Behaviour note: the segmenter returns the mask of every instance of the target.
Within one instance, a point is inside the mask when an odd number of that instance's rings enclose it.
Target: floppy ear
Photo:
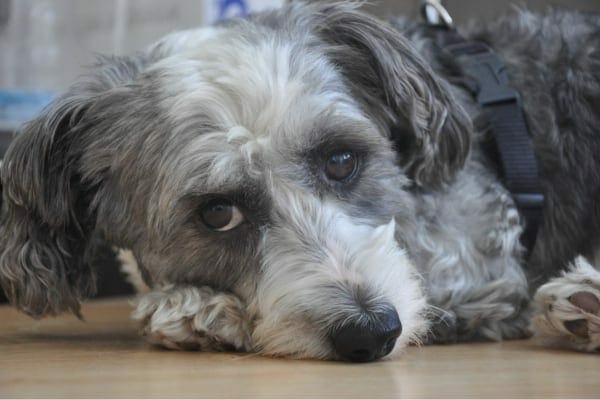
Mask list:
[[[0,231],[0,281],[11,302],[21,310],[33,316],[52,315],[69,309],[78,315],[80,299],[94,290],[93,277],[83,259],[87,237],[86,227],[79,217],[79,183],[73,169],[78,161],[71,145],[73,133],[80,115],[84,111],[85,101],[57,101],[41,116],[31,122],[16,136],[5,157],[2,168],[3,196],[3,213]]]
[[[105,94],[137,70],[135,63],[127,62],[116,63],[112,60],[105,59],[88,81],[73,86],[67,93],[56,100],[37,118],[23,127],[11,144],[3,161],[1,174],[3,189],[3,209],[0,230],[0,283],[12,304],[36,318],[48,314],[53,315],[69,310],[79,316],[79,303],[82,298],[93,293],[95,289],[95,278],[86,259],[86,249],[95,224],[95,217],[89,205],[97,183],[84,182],[79,172],[87,130],[95,123],[93,117],[85,117],[88,110],[93,107],[98,97],[106,98]]]
[[[463,164],[469,151],[472,125],[464,110],[452,98],[448,84],[439,78],[427,63],[398,31],[380,20],[355,10],[356,5],[323,5],[316,30],[325,42],[332,45],[329,50],[332,58],[344,75],[354,94],[372,114],[386,125],[401,157],[401,161],[416,184],[420,186],[436,185],[448,181]]]

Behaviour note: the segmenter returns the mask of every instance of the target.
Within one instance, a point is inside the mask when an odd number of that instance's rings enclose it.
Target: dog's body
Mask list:
[[[523,12],[511,21],[466,34],[488,42],[506,61],[513,86],[520,91],[539,162],[545,199],[544,223],[526,271],[520,238],[522,222],[512,200],[480,146],[488,134],[480,127],[481,111],[464,88],[450,83],[447,73],[456,60],[449,59],[414,25],[398,19],[393,28],[357,11],[354,5],[298,4],[208,29],[175,33],[133,58],[105,59],[90,78],[75,85],[19,134],[7,155],[2,170],[4,211],[0,281],[15,305],[34,316],[79,310],[79,300],[93,288],[93,276],[86,263],[86,245],[96,237],[132,251],[149,292],[141,296],[136,313],[151,341],[175,348],[234,349],[275,355],[368,361],[425,338],[440,341],[526,337],[530,320],[529,289],[566,267],[580,253],[591,261],[599,247],[600,135],[600,17],[558,11],[542,17]],[[536,329],[579,349],[594,350],[599,344],[600,284],[597,271],[581,258],[566,284],[539,290]]]

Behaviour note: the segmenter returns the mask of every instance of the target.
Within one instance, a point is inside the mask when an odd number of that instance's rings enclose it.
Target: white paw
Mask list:
[[[233,295],[215,291],[208,287],[176,286],[169,285],[152,291],[141,296],[132,317],[141,322],[143,327],[143,333],[151,343],[161,345],[170,349],[226,351],[250,351],[252,347],[250,343],[250,323],[246,315],[245,308],[239,298]]]
[[[544,344],[556,347],[570,348],[582,351],[600,351],[600,272],[595,269],[582,257],[578,257],[568,272],[563,273],[562,277],[556,278],[539,288],[534,298],[536,311],[532,323],[532,328],[538,340]]]

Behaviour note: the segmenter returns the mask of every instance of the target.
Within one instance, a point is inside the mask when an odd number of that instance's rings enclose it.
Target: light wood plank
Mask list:
[[[292,397],[589,397],[600,397],[600,356],[539,348],[527,341],[410,348],[399,359],[363,364],[275,359],[239,354],[212,354],[163,350],[146,345],[138,336],[135,324],[129,320],[130,307],[125,299],[88,302],[83,309],[87,322],[82,322],[71,316],[35,321],[5,306],[0,307],[0,397]]]

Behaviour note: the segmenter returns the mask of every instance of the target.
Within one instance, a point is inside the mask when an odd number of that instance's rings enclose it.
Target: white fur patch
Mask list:
[[[328,337],[331,327],[347,318],[360,319],[364,311],[361,307],[378,307],[388,303],[396,309],[404,329],[396,344],[395,353],[411,342],[417,342],[426,329],[424,314],[426,303],[419,277],[412,263],[395,239],[395,224],[393,220],[384,226],[374,227],[358,223],[331,204],[323,204],[305,197],[289,195],[282,204],[276,205],[281,211],[283,224],[265,235],[262,247],[263,258],[262,275],[258,285],[255,303],[251,305],[259,316],[252,336],[257,350],[263,354],[318,358],[336,358]]]
[[[137,293],[141,294],[146,293],[150,291],[150,289],[144,281],[143,279],[136,259],[131,250],[123,249],[118,249],[117,254],[117,258],[121,265],[121,270],[126,276],[127,281],[132,285]]]

